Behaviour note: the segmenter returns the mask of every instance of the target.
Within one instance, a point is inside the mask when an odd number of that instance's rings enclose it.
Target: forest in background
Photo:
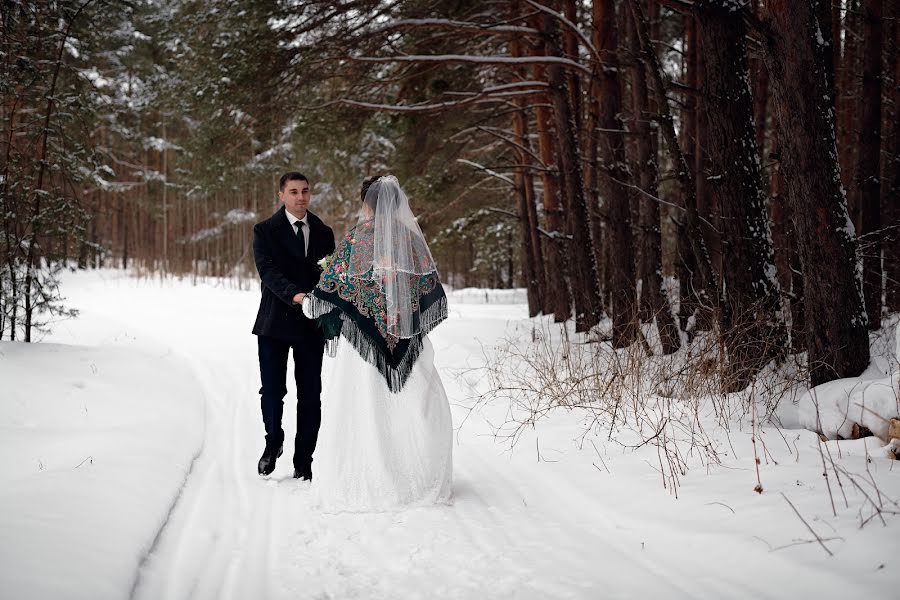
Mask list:
[[[63,268],[123,267],[143,275],[254,278],[250,228],[277,208],[277,179],[283,171],[299,169],[311,178],[316,211],[341,234],[354,220],[363,176],[391,172],[404,184],[446,282],[453,286],[527,287],[531,314],[551,314],[585,332],[609,316],[613,346],[626,347],[643,338],[641,323],[655,323],[664,353],[674,352],[699,330],[718,330],[725,352],[727,389],[742,390],[763,365],[790,352],[807,352],[811,383],[858,374],[869,364],[868,332],[900,306],[897,230],[900,195],[898,136],[898,0],[752,0],[458,1],[150,0],[2,1],[0,161],[1,267],[0,338],[30,340],[32,330],[67,312],[57,278]]]

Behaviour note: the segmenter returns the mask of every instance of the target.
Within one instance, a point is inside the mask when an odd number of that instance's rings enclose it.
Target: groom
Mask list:
[[[325,341],[315,322],[304,316],[300,303],[303,294],[310,292],[318,283],[320,272],[317,262],[335,251],[334,231],[308,210],[310,199],[310,184],[306,176],[297,172],[289,172],[280,177],[279,198],[283,204],[271,218],[255,225],[253,243],[255,263],[261,279],[262,296],[253,332],[257,337],[261,382],[261,405],[266,434],[266,445],[258,464],[259,475],[272,474],[277,459],[283,452],[284,432],[281,425],[286,389],[288,354],[293,349],[294,373],[297,390],[297,426],[293,458],[294,478],[312,480],[311,465],[321,419],[321,370]]]

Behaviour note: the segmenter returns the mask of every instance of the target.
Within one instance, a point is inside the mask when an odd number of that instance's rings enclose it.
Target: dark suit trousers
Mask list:
[[[258,335],[258,353],[262,386],[260,390],[263,421],[265,426],[267,446],[277,446],[284,442],[284,432],[281,425],[284,405],[283,400],[287,393],[286,384],[288,353],[293,348],[294,364],[294,373],[297,389],[297,425],[293,461],[295,468],[304,468],[311,464],[321,420],[321,371],[324,349],[324,338],[314,336],[302,341],[291,342],[271,337]]]

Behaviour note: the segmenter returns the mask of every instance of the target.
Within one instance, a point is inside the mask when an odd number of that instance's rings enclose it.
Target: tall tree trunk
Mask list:
[[[709,135],[709,190],[712,201],[721,208],[724,243],[721,277],[722,282],[719,317],[727,354],[725,390],[731,392],[743,390],[766,363],[783,352],[786,332],[781,316],[779,291],[775,275],[774,256],[763,191],[753,116],[753,102],[749,86],[749,72],[746,52],[744,15],[733,10],[725,0],[704,0],[697,5],[697,20],[705,53],[706,104],[703,113]]]
[[[588,88],[587,107],[588,117],[587,134],[587,153],[586,186],[589,218],[595,264],[598,271],[598,285],[604,304],[608,297],[609,287],[607,283],[609,276],[605,249],[608,245],[605,226],[606,208],[605,200],[601,200],[599,176],[599,165],[600,115],[601,82],[599,73],[602,66],[594,62]],[[591,34],[591,41],[594,48],[600,48],[601,42],[599,22],[592,15]]]
[[[161,156],[162,186],[161,190],[162,212],[162,247],[161,270],[161,278],[165,278],[169,268],[169,258],[168,239],[169,235],[168,176],[168,158],[166,126],[166,117],[162,114],[162,132],[163,146],[161,150]]]
[[[890,109],[886,123],[890,123],[886,140],[886,150],[884,157],[882,196],[881,200],[885,234],[882,249],[886,274],[886,309],[892,312],[900,312],[900,55],[900,0],[890,0],[887,7],[890,11],[890,20],[884,20],[892,24],[888,34],[886,72],[891,79],[891,86],[886,89],[886,97],[891,98]]]
[[[846,0],[846,9],[844,21],[843,49],[839,74],[836,78],[837,126],[838,154],[842,172],[842,182],[845,188],[849,190],[848,199],[848,208],[853,221],[858,227],[858,197],[852,186],[854,176],[856,149],[856,118],[858,114],[857,105],[859,81],[859,39],[862,35],[859,26],[859,0]]]
[[[641,49],[640,60],[646,65],[648,77],[656,99],[659,112],[658,116],[661,132],[667,148],[671,155],[683,200],[683,211],[679,225],[684,233],[680,238],[687,240],[696,263],[696,293],[699,302],[706,306],[712,306],[711,298],[717,297],[718,282],[700,228],[700,218],[697,211],[696,189],[690,167],[679,145],[671,111],[668,104],[662,66],[651,45],[649,27],[643,10],[638,0],[630,0],[628,7],[636,27]]]
[[[878,329],[881,325],[881,307],[882,293],[880,188],[882,65],[882,0],[864,0],[865,30],[862,95],[860,107],[857,164],[854,184],[859,193],[860,235],[865,236],[863,262],[865,300],[870,329]]]
[[[121,201],[119,211],[119,216],[122,229],[122,248],[121,267],[123,270],[128,268],[129,250],[130,250],[129,241],[129,224],[131,216],[131,212],[126,210],[124,197]]]
[[[522,273],[525,283],[530,318],[541,313],[541,288],[539,287],[537,271],[541,268],[539,264],[535,264],[529,227],[528,208],[529,196],[533,197],[533,188],[531,196],[527,191],[526,174],[522,169],[515,173],[518,219],[520,230]]]
[[[601,159],[601,180],[608,205],[608,229],[610,233],[611,285],[611,310],[613,326],[613,346],[623,347],[635,342],[638,330],[638,320],[634,247],[631,210],[627,185],[629,178],[626,162],[623,125],[619,116],[622,110],[622,96],[619,78],[618,41],[615,0],[593,3],[593,20],[599,27],[600,45],[597,49],[603,62],[600,78],[600,127],[605,131],[599,141],[599,155]]]
[[[542,244],[538,227],[538,220],[536,208],[536,199],[533,173],[527,170],[524,174],[526,212],[528,219],[528,231],[531,238],[530,248],[532,253],[531,260],[534,267],[538,290],[538,298],[541,312],[546,312],[543,308],[546,304],[545,296],[547,288],[544,267]],[[528,129],[523,128],[523,138],[527,143],[528,137]],[[527,126],[527,118],[523,124]]]
[[[721,217],[721,207],[712,193],[709,179],[713,174],[709,156],[710,136],[708,121],[704,116],[708,108],[709,99],[707,93],[707,54],[715,50],[707,49],[702,28],[696,23],[695,30],[695,39],[698,50],[696,54],[696,76],[698,91],[696,107],[697,118],[694,157],[694,170],[698,213],[701,219],[701,229],[708,248],[713,269],[721,281],[723,248]],[[716,318],[716,313],[707,306],[701,305],[697,317],[697,330],[709,330]]]
[[[663,353],[670,354],[680,347],[679,333],[672,314],[670,301],[663,285],[660,218],[658,179],[658,167],[656,157],[656,129],[650,127],[650,112],[645,70],[642,63],[636,61],[631,68],[632,80],[631,85],[636,138],[637,170],[643,192],[639,198],[640,256],[638,275],[642,283],[640,303],[642,319],[650,323],[656,320]],[[640,55],[640,46],[633,20],[627,18],[630,50],[636,55]]]
[[[543,205],[547,230],[551,237],[545,247],[547,256],[545,276],[546,280],[544,313],[553,313],[555,322],[567,321],[571,315],[571,298],[566,279],[566,265],[563,260],[566,235],[566,229],[559,191],[559,175],[554,168],[557,163],[556,152],[551,126],[551,112],[544,101],[538,103],[535,112],[539,146],[539,153],[542,164],[541,174],[543,193]],[[532,75],[535,81],[546,81],[545,67],[535,64],[532,68]],[[532,54],[538,56],[545,55],[544,41],[540,41],[533,47]],[[535,16],[530,20],[532,25],[540,26],[540,21]]]
[[[829,94],[831,106],[836,109],[836,74],[835,69],[836,67],[833,37],[832,10],[832,2],[839,2],[839,0],[815,0],[816,4],[816,14],[822,39],[825,65],[826,84]]]
[[[684,96],[682,116],[681,143],[685,159],[692,169],[694,181],[697,177],[695,155],[697,148],[697,98],[699,94],[699,87],[697,75],[697,58],[699,51],[697,39],[697,26],[693,14],[682,15],[685,32],[684,36],[686,51],[684,62],[684,81],[689,90]],[[679,225],[677,232],[677,270],[679,286],[681,328],[687,332],[690,340],[694,333],[696,320],[701,304],[698,300],[696,291],[704,285],[697,278],[698,268],[684,227]],[[684,197],[679,196],[676,203],[681,207],[686,209]],[[680,222],[683,218],[679,216]]]
[[[566,73],[568,80],[568,90],[576,132],[580,133],[582,129],[582,114],[583,110],[582,91],[582,82],[580,76],[574,71],[570,70]],[[566,25],[563,29],[563,41],[565,56],[576,62],[580,62],[579,55],[579,45],[576,33]],[[578,21],[577,14],[577,0],[563,0],[563,14],[569,22],[577,25]]]
[[[760,158],[766,163],[766,134],[767,130],[769,89],[768,74],[764,62],[760,59],[750,60],[751,68],[751,80],[753,84],[753,110],[755,125],[755,140]]]
[[[527,117],[524,98],[515,98],[513,101],[518,110],[513,113],[513,128],[517,149],[518,161],[521,166],[516,173],[516,183],[518,190],[518,206],[522,253],[523,272],[526,282],[529,310],[529,316],[534,317],[542,311],[544,304],[542,295],[545,290],[543,265],[540,259],[541,252],[537,229],[533,180],[531,171],[525,165],[531,165],[530,144],[528,137]],[[512,37],[510,50],[513,57],[522,57],[521,45],[518,37]],[[513,19],[519,15],[518,1],[513,6]],[[520,68],[517,72],[520,78],[524,78]]]
[[[792,351],[798,353],[805,349],[805,338],[803,304],[802,272],[798,256],[796,235],[784,193],[784,179],[781,174],[780,162],[773,165],[771,181],[771,216],[776,268],[781,288],[788,298],[791,320],[790,335],[791,339],[790,346]]]
[[[6,264],[9,274],[9,296],[6,300],[9,312],[10,340],[15,341],[18,316],[18,303],[19,283],[17,270],[19,253],[21,245],[18,229],[18,220],[13,220],[12,216],[18,213],[18,194],[10,193],[13,188],[10,170],[12,151],[15,142],[17,125],[16,113],[18,106],[18,97],[13,101],[6,118],[6,126],[9,128],[5,142],[6,147],[3,165],[2,180],[0,180],[0,193],[3,199],[4,210],[3,220],[4,224],[3,247]],[[9,53],[6,53],[6,60],[9,60]]]
[[[842,27],[841,4],[841,0],[818,0],[824,4],[829,4],[831,7],[831,16],[830,20],[831,28],[832,54],[831,59],[832,77],[831,88],[834,92],[833,105],[837,116],[837,97],[839,72],[842,59],[842,46],[841,37]]]
[[[867,321],[857,266],[856,242],[841,185],[835,137],[835,126],[825,87],[825,65],[821,46],[817,43],[818,27],[812,4],[806,1],[766,0],[768,16],[763,46],[773,94],[773,104],[777,118],[787,197],[798,238],[799,251],[804,273],[804,301],[811,384],[816,385],[838,378],[857,376],[867,367],[869,360]]]
[[[584,182],[578,134],[575,128],[575,120],[567,88],[568,80],[564,70],[558,63],[547,66],[550,94],[554,109],[555,123],[559,145],[559,155],[568,224],[573,246],[570,256],[573,268],[571,281],[575,307],[576,331],[585,332],[598,323],[602,309],[589,229],[587,205],[584,190]],[[547,54],[551,56],[562,56],[561,41],[556,17],[544,13],[542,18],[543,31],[546,36]]]

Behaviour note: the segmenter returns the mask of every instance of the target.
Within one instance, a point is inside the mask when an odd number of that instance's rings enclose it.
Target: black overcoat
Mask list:
[[[262,294],[259,309],[252,333],[293,342],[301,341],[308,336],[321,336],[314,322],[304,315],[300,305],[292,304],[293,297],[298,293],[309,293],[318,282],[321,270],[316,262],[335,251],[334,231],[312,213],[308,211],[309,240],[307,257],[303,256],[302,247],[296,236],[295,229],[286,216],[285,207],[281,206],[272,217],[254,226],[253,248],[256,266],[260,276]]]

